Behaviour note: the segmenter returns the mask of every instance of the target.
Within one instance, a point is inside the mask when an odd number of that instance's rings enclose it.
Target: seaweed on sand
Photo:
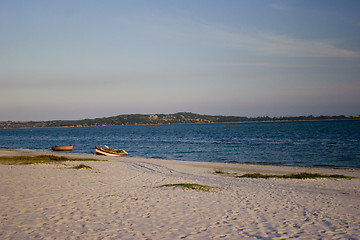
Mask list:
[[[189,190],[202,191],[208,192],[213,189],[215,188],[210,186],[197,184],[187,183],[179,183],[177,184],[165,184],[158,187],[180,187],[185,190]]]

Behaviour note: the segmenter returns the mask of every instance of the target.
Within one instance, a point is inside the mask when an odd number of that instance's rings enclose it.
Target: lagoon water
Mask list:
[[[351,168],[360,168],[360,121],[353,121],[327,121],[291,122],[239,123],[205,124],[162,125],[128,126],[98,127],[18,129],[0,129],[0,148],[19,149],[29,149],[50,151],[52,145],[74,145],[73,153],[95,153],[94,146],[101,146],[105,144],[113,148],[124,148],[130,156],[137,157],[158,158],[191,161],[226,162],[266,164],[280,165],[336,167]]]

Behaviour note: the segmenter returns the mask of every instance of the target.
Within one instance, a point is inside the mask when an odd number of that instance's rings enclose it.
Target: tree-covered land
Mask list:
[[[61,127],[78,127],[101,126],[135,125],[145,125],[168,124],[179,124],[202,123],[214,123],[237,122],[250,122],[283,121],[305,121],[328,120],[347,120],[360,119],[360,116],[354,116],[348,117],[343,115],[337,116],[314,116],[282,117],[270,117],[266,116],[262,117],[252,117],[230,116],[204,115],[187,112],[181,112],[173,114],[128,114],[109,117],[91,119],[75,120],[64,120],[42,121],[6,121],[0,122],[0,129],[29,128],[38,128]]]

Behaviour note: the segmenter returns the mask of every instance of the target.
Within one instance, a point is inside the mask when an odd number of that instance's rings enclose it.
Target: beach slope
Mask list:
[[[312,239],[357,239],[360,235],[360,179],[322,179],[310,180],[270,178],[266,179],[236,178],[244,173],[283,174],[306,172],[326,174],[339,174],[356,177],[360,177],[360,170],[352,169],[311,168],[177,161],[128,157],[122,158],[97,156],[88,154],[58,153],[24,150],[12,150],[0,149],[0,156],[35,156],[49,154],[74,158],[94,158],[107,161],[67,161],[62,163],[19,165],[0,164],[0,239],[167,239],[287,239],[291,238]],[[92,168],[75,169],[80,163]]]

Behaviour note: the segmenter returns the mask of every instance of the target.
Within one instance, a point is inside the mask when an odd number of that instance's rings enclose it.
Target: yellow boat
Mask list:
[[[125,156],[129,154],[124,150],[122,149],[111,149],[107,146],[105,145],[106,148],[103,148],[95,146],[96,155],[114,156]]]

